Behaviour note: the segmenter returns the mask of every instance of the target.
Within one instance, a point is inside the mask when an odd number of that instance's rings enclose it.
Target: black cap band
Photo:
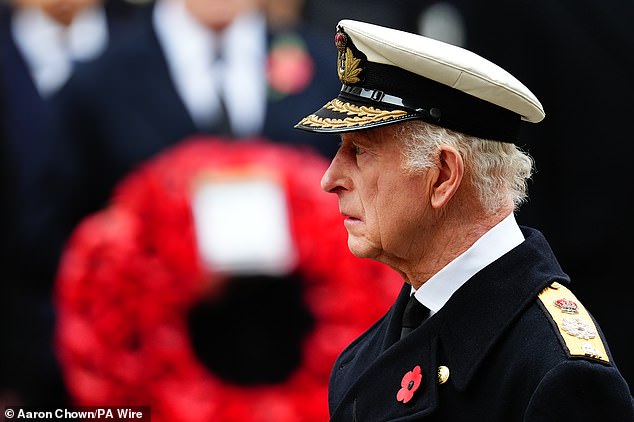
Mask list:
[[[406,110],[409,115],[414,114],[421,120],[480,138],[509,142],[516,141],[519,132],[521,117],[516,113],[447,86],[396,67],[384,64],[368,62],[366,67],[364,80],[357,86],[344,85],[338,97],[342,101],[359,105],[365,105],[381,108]]]

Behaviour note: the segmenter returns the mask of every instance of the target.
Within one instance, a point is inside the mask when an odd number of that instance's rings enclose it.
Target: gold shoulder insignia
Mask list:
[[[539,295],[540,300],[554,321],[567,348],[570,356],[580,356],[592,358],[605,362],[609,361],[605,347],[594,322],[587,311],[570,290],[558,282],[553,282],[550,286],[545,288]]]

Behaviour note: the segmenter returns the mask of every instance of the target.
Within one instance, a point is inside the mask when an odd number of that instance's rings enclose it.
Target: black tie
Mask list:
[[[232,130],[224,93],[224,88],[225,84],[224,77],[227,73],[226,64],[226,60],[224,60],[222,46],[219,39],[219,44],[215,46],[213,53],[213,62],[216,72],[217,80],[215,81],[216,85],[216,91],[218,95],[219,107],[217,114],[214,116],[210,131],[216,134],[228,136],[232,136]]]
[[[421,325],[424,320],[429,316],[430,310],[417,300],[413,294],[410,297],[403,314],[402,322],[401,339],[407,335],[417,327]]]

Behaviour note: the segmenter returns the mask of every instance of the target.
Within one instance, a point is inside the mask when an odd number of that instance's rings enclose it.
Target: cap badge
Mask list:
[[[335,36],[335,44],[338,51],[337,68],[338,76],[342,83],[349,85],[353,85],[361,82],[363,67],[364,58],[355,56],[354,47],[346,34],[340,26]]]
[[[412,398],[415,392],[417,391],[421,384],[422,378],[422,372],[420,366],[416,365],[412,370],[407,372],[403,377],[401,381],[401,387],[398,391],[396,397],[397,401],[405,403],[409,402]]]
[[[560,312],[571,314],[577,314],[578,312],[578,307],[577,303],[571,300],[565,298],[562,298],[555,300],[554,305],[562,311]]]

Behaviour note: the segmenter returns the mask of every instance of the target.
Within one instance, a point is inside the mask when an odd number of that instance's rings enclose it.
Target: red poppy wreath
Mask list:
[[[387,311],[401,285],[399,275],[374,261],[356,259],[349,251],[335,196],[320,191],[319,181],[329,163],[312,151],[256,139],[246,142],[231,142],[216,138],[196,138],[185,141],[140,166],[119,184],[108,207],[84,219],[73,232],[62,257],[56,283],[57,328],[56,347],[67,387],[75,406],[151,406],[152,420],[172,422],[223,421],[327,421],[327,381],[337,353]],[[258,241],[259,231],[274,231],[279,225],[272,208],[287,213],[288,240]],[[201,208],[209,214],[223,214],[213,207],[236,202],[241,205],[228,213],[233,223],[202,224],[209,215],[196,211],[199,203],[216,205]],[[250,202],[272,186],[279,186],[283,207],[260,206]],[[204,236],[221,239],[218,255],[234,250],[229,258],[214,258],[213,249],[200,240]],[[267,219],[256,223],[261,214]]]

